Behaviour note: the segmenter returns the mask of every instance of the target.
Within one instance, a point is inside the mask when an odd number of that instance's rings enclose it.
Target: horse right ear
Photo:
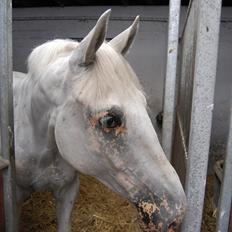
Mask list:
[[[98,20],[95,26],[89,33],[80,43],[77,47],[73,52],[71,56],[69,62],[70,68],[73,72],[74,71],[79,67],[77,66],[86,66],[90,64],[94,61],[95,55],[97,51],[102,44],[104,42],[107,30],[107,27],[111,10],[109,9],[101,15],[101,16]]]
[[[126,55],[128,52],[131,46],[132,45],[138,30],[139,24],[139,16],[137,16],[134,21],[132,25],[127,29],[122,32],[114,38],[108,43],[110,46],[114,48],[114,50],[123,55]]]

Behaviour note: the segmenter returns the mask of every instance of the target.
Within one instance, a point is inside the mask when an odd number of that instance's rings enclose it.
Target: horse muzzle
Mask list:
[[[176,232],[183,219],[186,207],[186,201],[185,194],[176,200],[168,195],[163,194],[162,196],[159,196],[152,194],[145,195],[147,196],[142,195],[138,197],[136,201],[134,201],[134,205],[135,205],[139,213],[140,217],[140,226],[143,232]]]

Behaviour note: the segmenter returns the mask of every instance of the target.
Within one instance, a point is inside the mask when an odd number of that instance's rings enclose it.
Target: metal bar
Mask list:
[[[0,52],[1,50],[0,62],[0,107],[1,143],[1,154],[3,159],[9,160],[10,166],[2,171],[3,173],[3,184],[4,204],[5,226],[5,232],[17,232],[17,216],[16,212],[15,181],[15,172],[14,139],[13,134],[14,130],[13,125],[13,105],[12,82],[12,5],[10,0],[0,0]]]
[[[219,29],[221,10],[221,0],[194,0],[193,3],[192,10],[195,10],[197,20],[195,33],[196,33],[196,49],[192,59],[194,59],[193,86],[193,90],[191,116],[188,149],[188,156],[185,187],[188,203],[188,209],[182,227],[182,232],[199,232],[201,228],[201,224],[205,190],[207,170],[212,118],[213,103],[215,79],[216,75]]]
[[[180,112],[177,112],[177,116],[175,117],[177,117],[177,121],[180,132],[181,142],[182,145],[185,158],[186,161],[188,158],[188,154],[187,147],[184,135],[183,128],[183,127],[179,113]]]
[[[98,20],[99,17],[97,16],[26,16],[22,17],[22,16],[19,17],[15,16],[14,18],[13,16],[13,21],[42,21],[47,20],[45,21],[50,21],[57,20],[55,21],[62,20],[79,20],[83,21],[87,20],[90,21],[94,21]],[[154,22],[152,21],[161,22],[165,22],[165,24],[168,20],[167,18],[163,17],[156,17],[142,16],[140,19],[140,21],[145,21],[150,22],[148,21]],[[111,17],[111,21],[134,21],[134,17]]]
[[[164,105],[163,109],[164,113],[163,121],[162,138],[162,145],[165,153],[168,159],[171,160],[174,127],[175,121],[175,115],[176,97],[175,92],[176,94],[176,84],[177,62],[179,34],[180,8],[181,2],[180,0],[169,0],[169,15],[168,38],[167,58],[166,71],[165,83],[164,96]]]
[[[227,149],[223,170],[223,175],[222,184],[220,192],[219,203],[219,207],[218,205],[219,210],[218,214],[216,231],[219,232],[227,232],[228,230],[229,223],[232,197],[232,182],[231,178],[232,174],[232,106],[231,104],[230,117],[230,123],[228,139],[227,144]]]

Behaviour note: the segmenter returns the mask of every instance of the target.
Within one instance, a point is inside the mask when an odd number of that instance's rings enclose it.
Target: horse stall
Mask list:
[[[159,129],[156,125],[156,116],[159,110],[163,107],[163,117],[161,141],[164,151],[178,173],[186,192],[188,203],[188,209],[181,228],[181,232],[190,232],[209,231],[201,230],[207,173],[211,131],[212,118],[214,106],[214,91],[216,75],[218,46],[221,11],[221,0],[190,0],[188,8],[181,13],[181,0],[171,0],[169,7],[169,22],[167,18],[165,9],[160,11],[152,6],[141,18],[141,33],[160,28],[160,24],[168,25],[168,33],[164,31],[161,35],[155,33],[153,38],[149,39],[142,36],[135,44],[145,40],[147,44],[153,45],[152,39],[164,41],[168,35],[167,45],[165,50],[160,49],[156,44],[153,48],[137,49],[140,56],[139,62],[132,55],[128,58],[137,67],[141,66],[140,61],[147,56],[151,61],[145,65],[144,69],[135,69],[139,76],[143,77],[141,81],[148,95],[148,104],[151,108],[151,119],[159,134]],[[11,6],[10,1],[2,0],[0,4],[0,50],[2,54],[0,58],[0,92],[1,132],[0,183],[0,231],[18,232],[17,223],[14,156],[13,114],[12,79],[12,32]],[[85,10],[80,10],[77,17],[75,7],[65,12],[57,8],[53,9],[45,8],[43,12],[38,12],[34,9],[16,11],[14,17],[13,30],[16,35],[14,53],[21,57],[14,61],[14,66],[24,72],[26,59],[32,48],[47,40],[60,37],[81,40],[103,10],[99,7],[91,8],[95,11],[94,15],[88,16]],[[139,232],[138,218],[136,210],[125,200],[91,177],[82,175],[80,192],[72,216],[72,231],[105,232],[110,231]],[[23,206],[21,227],[24,232],[34,231],[49,232],[56,231],[56,217],[54,200],[49,192],[40,192],[32,194]],[[224,172],[221,185],[218,204],[217,231],[228,232],[231,205],[232,185],[230,178],[231,174],[232,152],[232,119],[231,119],[225,160],[223,167]],[[125,9],[121,11],[115,7],[121,14],[112,17],[112,25],[107,40],[112,39],[121,29],[126,27],[133,19],[129,15],[130,9]],[[162,84],[154,85],[154,79],[145,79],[149,74],[148,70],[152,70],[157,69],[161,79],[165,79],[164,87],[163,102],[153,98],[154,91],[162,96]],[[158,49],[160,53],[167,54],[162,57],[152,53],[154,49]],[[76,25],[72,31],[67,27],[71,23]],[[134,8],[135,14],[139,14],[140,8]],[[156,64],[152,63],[153,58],[159,60]],[[162,72],[162,67],[166,65],[166,71]],[[51,10],[56,16],[50,15]],[[154,105],[159,105],[155,110]]]
[[[188,209],[180,231],[186,232],[201,231],[207,176],[207,171],[211,133],[212,115],[214,107],[214,93],[217,65],[219,33],[221,14],[221,1],[193,1],[189,2],[186,19],[179,39],[180,42],[178,75],[176,75],[176,59],[176,55],[170,54],[170,51],[177,51],[178,30],[177,29],[178,23],[177,19],[170,21],[169,35],[170,43],[168,48],[166,80],[164,98],[164,115],[162,143],[166,153],[169,154],[173,164],[178,173],[185,188],[188,202]],[[228,137],[227,151],[225,161],[223,184],[222,183],[218,207],[219,208],[216,231],[230,231],[229,227],[229,221],[231,206],[231,193],[232,189],[230,176],[231,178],[231,130]],[[172,12],[169,12],[175,17],[178,16]]]
[[[180,34],[180,61],[179,80],[166,81],[165,93],[173,95],[169,98],[164,98],[164,135],[170,131],[176,131],[170,134],[174,136],[173,144],[172,163],[178,172],[186,191],[189,209],[186,214],[181,231],[200,231],[203,210],[209,152],[212,117],[212,112],[214,104],[214,90],[216,74],[218,44],[221,9],[221,1],[193,1],[189,3],[186,20],[183,29]],[[163,136],[163,144],[168,144],[168,147],[172,147],[172,138],[165,139],[168,136]],[[177,93],[177,104],[176,100],[175,93]],[[174,87],[177,82],[177,88]],[[170,111],[170,103],[172,107]],[[176,112],[172,112],[176,109]],[[171,114],[171,120],[169,119]]]

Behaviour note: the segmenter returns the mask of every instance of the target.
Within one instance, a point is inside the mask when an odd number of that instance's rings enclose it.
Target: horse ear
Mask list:
[[[115,49],[115,50],[123,55],[125,55],[129,50],[134,40],[138,30],[139,24],[139,16],[137,16],[134,21],[133,23],[129,28],[122,32],[117,36],[111,40],[108,44]]]
[[[98,20],[95,26],[81,42],[73,52],[69,61],[71,69],[75,68],[77,65],[82,66],[86,66],[90,64],[94,61],[95,55],[97,51],[102,44],[104,42],[107,30],[107,27],[111,10],[109,9],[101,15],[101,16]]]

